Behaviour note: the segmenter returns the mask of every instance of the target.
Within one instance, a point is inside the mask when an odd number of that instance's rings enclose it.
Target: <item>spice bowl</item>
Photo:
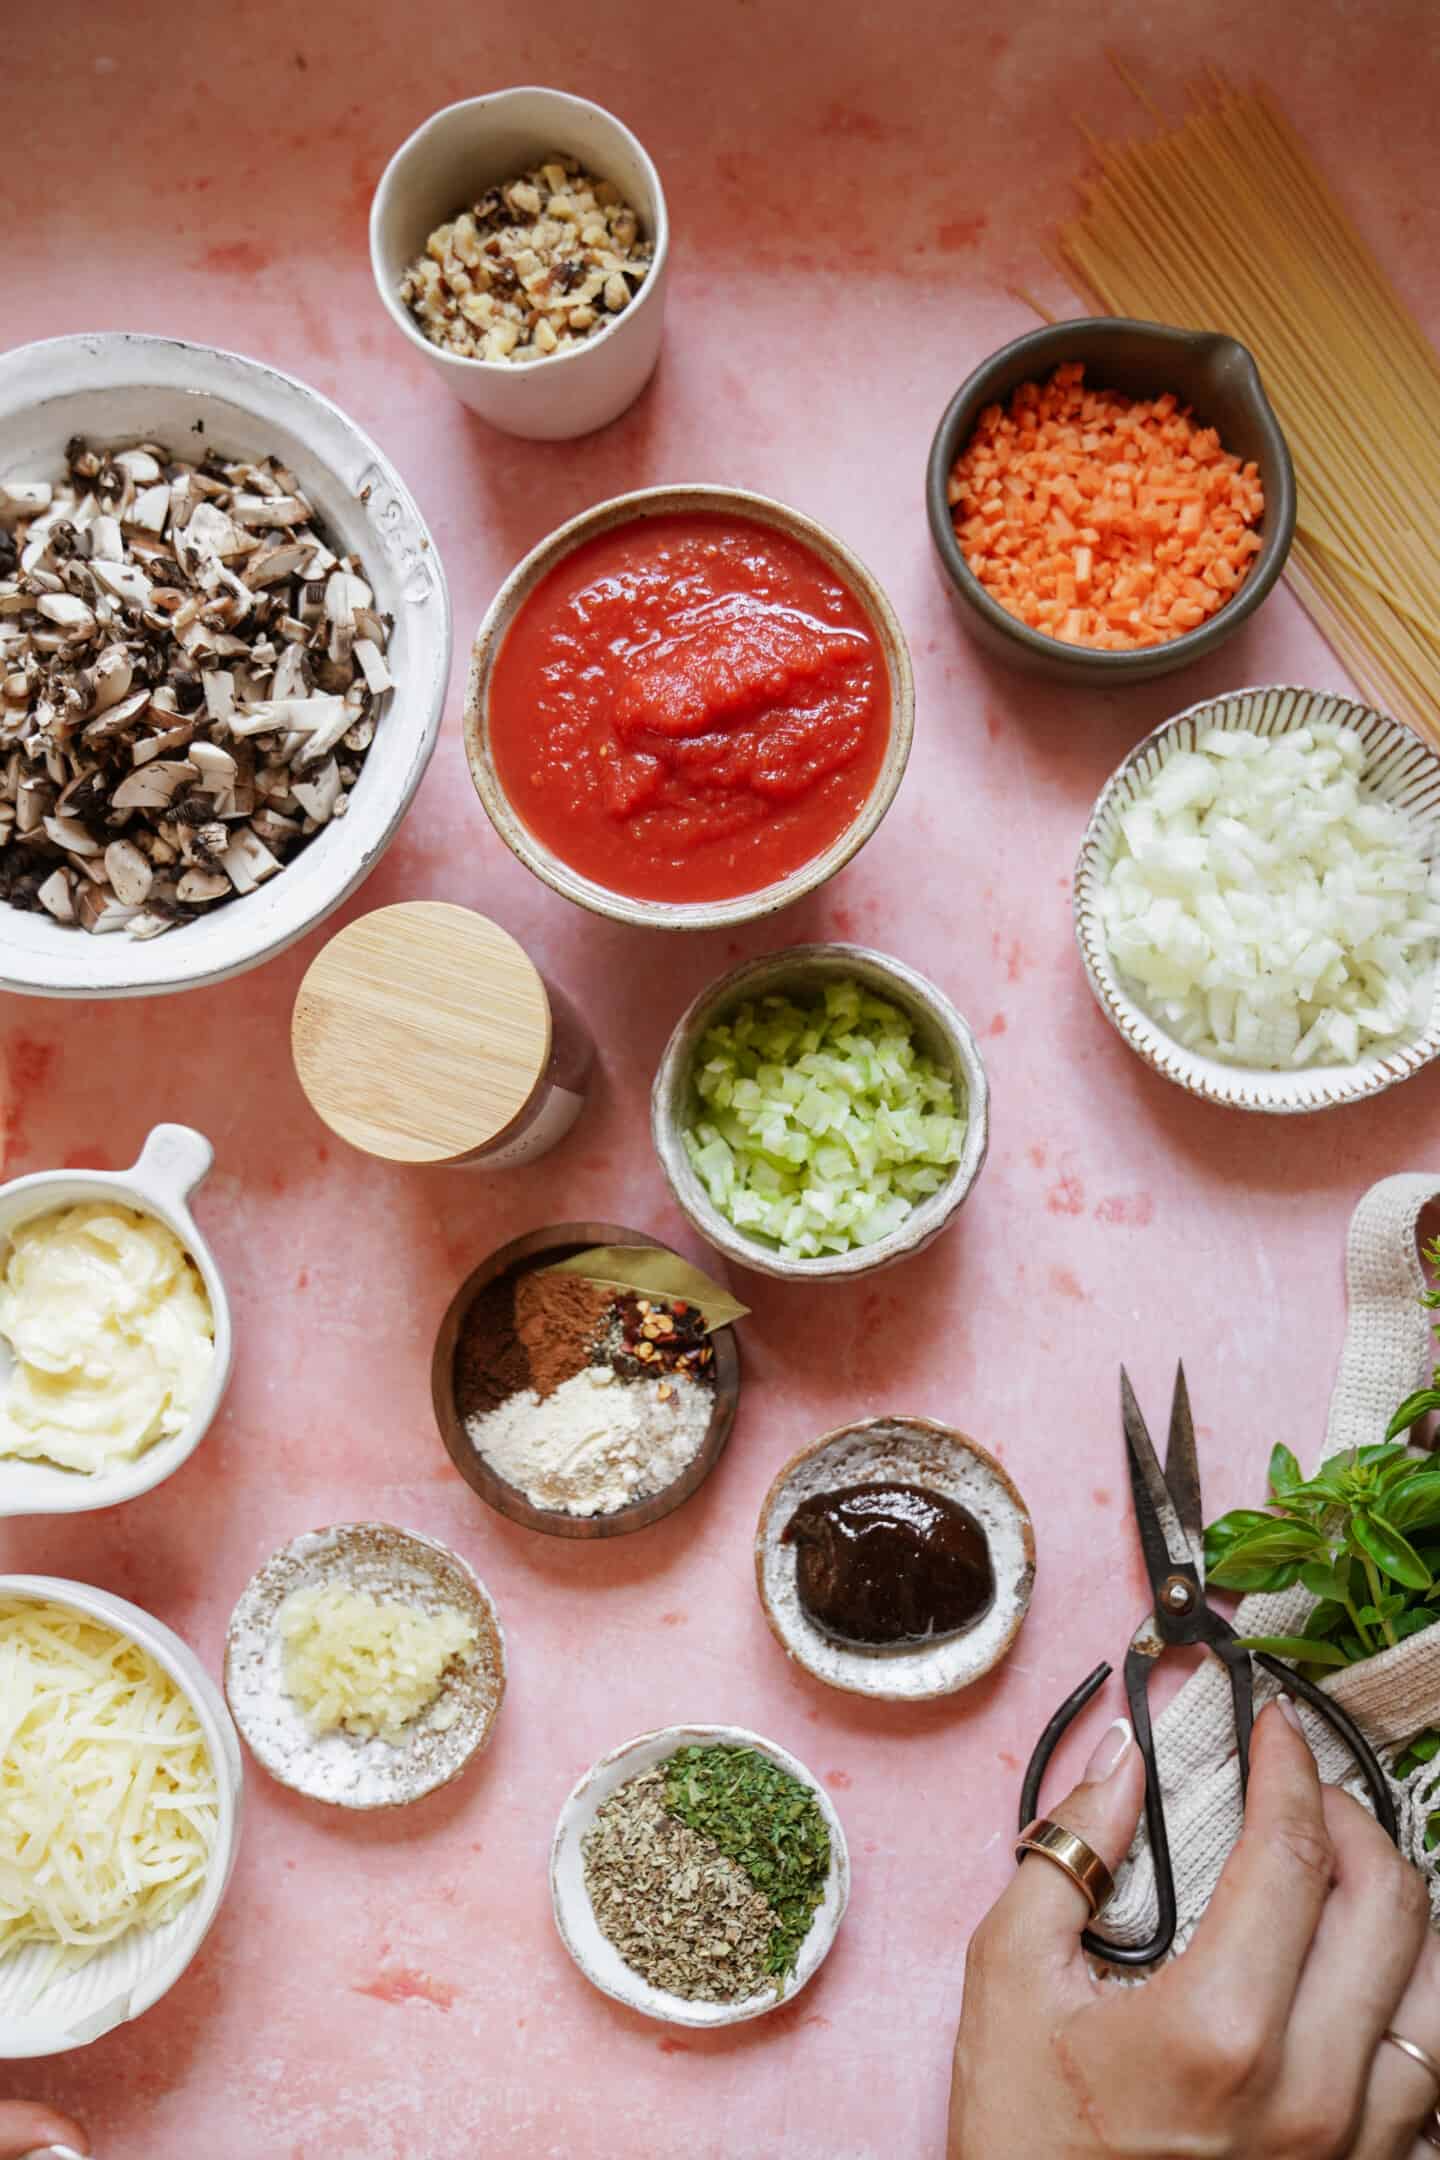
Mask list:
[[[716,1328],[708,1339],[713,1350],[714,1405],[702,1443],[679,1474],[661,1488],[604,1513],[579,1514],[535,1504],[518,1486],[503,1478],[471,1439],[457,1399],[456,1362],[465,1322],[481,1293],[519,1270],[553,1264],[595,1247],[626,1246],[671,1249],[637,1232],[606,1222],[566,1222],[529,1232],[505,1244],[470,1272],[452,1298],[437,1335],[431,1370],[432,1399],[436,1420],[453,1464],[466,1483],[496,1512],[529,1529],[568,1539],[609,1539],[647,1528],[673,1512],[699,1489],[725,1450],[735,1419],[740,1393],[740,1355],[733,1325]]]
[[[1296,489],[1288,447],[1250,352],[1231,336],[1123,318],[1098,317],[1055,322],[1023,335],[1000,349],[970,374],[946,407],[931,444],[926,477],[927,514],[933,542],[962,625],[985,650],[1024,670],[1079,688],[1113,689],[1169,673],[1212,654],[1257,610],[1280,577],[1295,533]],[[1048,378],[1058,366],[1082,362],[1087,384],[1145,400],[1172,391],[1202,424],[1215,426],[1224,449],[1258,466],[1265,505],[1259,528],[1261,547],[1237,593],[1202,624],[1160,645],[1123,651],[1072,645],[1031,627],[1000,604],[971,569],[954,529],[947,489],[953,466],[969,442],[985,407],[1005,403],[1019,386]]]
[[[900,621],[878,581],[844,542],[804,514],[751,491],[717,486],[659,486],[623,495],[583,512],[550,534],[511,572],[487,610],[473,641],[464,708],[464,736],[472,779],[490,820],[515,857],[553,891],[594,913],[639,927],[672,930],[712,930],[764,918],[819,888],[849,862],[878,828],[895,797],[908,759],[914,727],[914,687],[909,651]],[[698,515],[737,518],[766,527],[806,548],[859,603],[883,661],[888,691],[889,729],[882,760],[869,790],[842,831],[815,855],[770,883],[728,898],[689,901],[634,898],[579,872],[528,827],[506,793],[492,746],[491,699],[496,660],[509,632],[531,595],[577,548],[598,537],[639,521]]]
[[[762,1506],[754,1546],[757,1587],[769,1627],[788,1656],[817,1679],[842,1691],[898,1702],[929,1701],[957,1692],[985,1676],[1010,1652],[1028,1611],[1036,1566],[1032,1521],[1016,1486],[996,1459],[961,1432],[928,1419],[892,1415],[837,1429],[796,1454],[777,1474]],[[870,1646],[839,1640],[818,1626],[801,1601],[797,1585],[797,1549],[783,1534],[799,1506],[820,1496],[880,1483],[908,1485],[959,1505],[983,1531],[995,1585],[990,1603],[964,1632],[929,1641]]]
[[[249,1582],[234,1609],[227,1632],[224,1680],[230,1711],[252,1753],[273,1779],[308,1798],[358,1811],[394,1808],[419,1799],[456,1780],[487,1747],[507,1686],[505,1642],[496,1607],[484,1585],[459,1556],[435,1539],[385,1523],[352,1523],[301,1534],[273,1556]],[[361,1740],[339,1729],[316,1736],[286,1689],[279,1617],[286,1600],[295,1592],[334,1586],[411,1604],[426,1612],[454,1610],[474,1624],[477,1639],[443,1674],[439,1694],[398,1745],[377,1736]]]
[[[450,666],[450,609],[443,570],[419,510],[389,459],[331,402],[291,376],[231,352],[159,337],[115,330],[30,344],[0,356],[0,479],[55,479],[63,468],[65,442],[78,434],[98,446],[149,439],[197,461],[210,449],[232,458],[278,456],[295,475],[337,550],[356,553],[363,562],[378,611],[394,619],[386,657],[395,682],[345,807],[273,876],[162,935],[135,939],[122,928],[101,936],[55,920],[42,910],[2,906],[0,988],[34,995],[93,998],[166,994],[227,980],[286,949],[337,907],[375,869],[424,775],[437,736]]]
[[[924,1250],[950,1226],[975,1185],[985,1161],[989,1129],[989,1085],[978,1045],[969,1024],[936,985],[901,961],[872,950],[841,942],[790,947],[739,965],[698,996],[680,1018],[665,1049],[651,1089],[652,1140],[677,1204],[696,1231],[735,1265],[794,1283],[848,1280],[891,1265]],[[707,1030],[743,1002],[777,994],[814,997],[828,985],[850,979],[901,1009],[912,1021],[920,1047],[949,1074],[965,1100],[966,1129],[962,1152],[938,1190],[922,1199],[890,1234],[840,1254],[788,1258],[774,1245],[735,1228],[712,1201],[686,1149],[684,1135],[690,1121],[693,1065]]]
[[[0,2060],[34,2059],[83,2047],[148,2010],[176,1983],[199,1950],[226,1894],[237,1857],[243,1808],[244,1778],[240,1744],[220,1691],[189,1644],[157,1618],[108,1591],[62,1578],[0,1574],[0,1599],[62,1606],[134,1643],[170,1677],[196,1716],[214,1770],[217,1800],[216,1835],[203,1881],[183,1909],[154,1930],[132,1927],[79,1966],[46,1976],[54,1952],[47,1944],[29,1944],[0,1962]]]
[[[123,1173],[74,1169],[33,1173],[0,1187],[0,1270],[6,1264],[11,1233],[22,1223],[55,1210],[96,1202],[122,1206],[160,1221],[184,1248],[201,1277],[211,1310],[215,1343],[207,1383],[183,1431],[156,1441],[134,1459],[92,1474],[43,1461],[0,1456],[0,1518],[90,1511],[109,1507],[147,1492],[173,1474],[199,1446],[220,1408],[232,1366],[232,1329],[228,1296],[215,1256],[190,1214],[189,1200],[214,1162],[212,1144],[193,1128],[164,1123],[152,1129],[135,1164]],[[0,1398],[7,1386],[12,1361],[9,1345],[0,1337]]]
[[[1208,729],[1245,730],[1268,736],[1327,722],[1354,729],[1364,748],[1363,784],[1378,799],[1405,811],[1423,838],[1423,851],[1432,862],[1440,858],[1440,755],[1404,724],[1336,693],[1278,686],[1239,690],[1192,706],[1156,728],[1129,754],[1103,788],[1091,815],[1078,855],[1073,886],[1074,927],[1087,980],[1101,1010],[1129,1047],[1150,1067],[1194,1095],[1221,1106],[1273,1114],[1300,1114],[1367,1099],[1412,1076],[1440,1055],[1440,974],[1433,989],[1428,1024],[1410,1040],[1384,1053],[1372,1049],[1351,1063],[1273,1070],[1236,1064],[1203,1054],[1171,1036],[1134,995],[1115,965],[1102,913],[1102,895],[1122,839],[1121,819],[1173,755],[1193,749],[1199,735]]]
[[[615,116],[587,99],[546,87],[522,85],[454,103],[433,115],[400,146],[386,167],[372,202],[369,231],[371,263],[378,295],[390,319],[448,390],[488,423],[512,435],[547,440],[573,438],[599,429],[618,417],[638,396],[654,371],[661,343],[669,246],[668,213],[659,175],[639,140]],[[429,235],[492,185],[506,183],[554,152],[574,157],[587,172],[616,185],[654,249],[649,270],[624,309],[582,341],[530,360],[488,360],[447,351],[426,339],[400,294],[406,269],[425,252]]]
[[[553,1913],[562,1942],[586,1979],[605,1994],[652,2019],[696,2029],[711,2029],[755,2019],[787,2004],[812,1980],[833,1944],[849,1901],[850,1865],[843,1827],[829,1796],[809,1771],[788,1751],[749,1730],[720,1725],[669,1726],[637,1737],[603,1756],[576,1785],[562,1809],[551,1849],[550,1876]],[[695,2001],[657,1987],[628,1965],[599,1927],[585,1880],[584,1842],[604,1804],[627,1782],[662,1764],[682,1747],[716,1745],[752,1748],[811,1792],[830,1836],[830,1870],[824,1893],[799,1952],[795,1969],[781,1989],[772,1986],[733,2004]]]

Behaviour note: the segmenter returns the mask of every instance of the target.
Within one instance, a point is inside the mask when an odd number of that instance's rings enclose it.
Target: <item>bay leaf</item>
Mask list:
[[[592,1247],[546,1268],[543,1272],[568,1272],[606,1288],[672,1303],[680,1301],[698,1310],[708,1334],[745,1316],[750,1310],[698,1269],[677,1254],[658,1247]]]

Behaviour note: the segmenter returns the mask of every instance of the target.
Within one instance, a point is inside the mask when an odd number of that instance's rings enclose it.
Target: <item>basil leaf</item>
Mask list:
[[[1426,1467],[1406,1483],[1395,1486],[1386,1494],[1385,1515],[1398,1529],[1413,1529],[1440,1524],[1440,1471]]]
[[[1298,1460],[1290,1449],[1283,1444],[1276,1444],[1272,1451],[1269,1468],[1269,1487],[1277,1499],[1284,1498],[1290,1490],[1303,1482],[1303,1475]]]
[[[1320,1664],[1340,1667],[1346,1663],[1343,1653],[1333,1644],[1308,1638],[1283,1636],[1240,1638],[1240,1647],[1298,1663]]]
[[[1292,1587],[1299,1580],[1299,1564],[1294,1562],[1279,1565],[1249,1564],[1227,1558],[1208,1570],[1208,1580],[1217,1587],[1245,1592],[1278,1592]]]
[[[1408,1639],[1440,1621],[1440,1614],[1424,1606],[1410,1608],[1394,1620],[1395,1631],[1401,1640]]]
[[[1363,1508],[1355,1511],[1351,1519],[1351,1532],[1356,1542],[1375,1564],[1394,1580],[1414,1589],[1429,1590],[1432,1580],[1429,1569],[1407,1540],[1380,1515]]]
[[[1417,1391],[1403,1401],[1393,1415],[1387,1428],[1387,1440],[1413,1427],[1424,1415],[1440,1408],[1440,1389],[1431,1386]]]
[[[1338,1569],[1329,1562],[1315,1561],[1306,1563],[1301,1569],[1300,1580],[1304,1588],[1319,1599],[1340,1601],[1341,1606],[1349,1593],[1348,1568]]]
[[[1334,1637],[1349,1625],[1349,1614],[1344,1605],[1333,1601],[1323,1600],[1312,1609],[1305,1622],[1303,1632],[1307,1638],[1316,1639]]]

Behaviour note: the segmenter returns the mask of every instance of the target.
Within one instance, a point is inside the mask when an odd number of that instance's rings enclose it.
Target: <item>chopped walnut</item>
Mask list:
[[[640,233],[638,217],[613,184],[586,173],[574,159],[553,155],[517,179],[487,191],[474,205],[431,233],[424,253],[405,274],[400,291],[422,334],[440,349],[469,358],[503,363],[543,359],[583,341],[626,308],[651,267],[653,247]]]

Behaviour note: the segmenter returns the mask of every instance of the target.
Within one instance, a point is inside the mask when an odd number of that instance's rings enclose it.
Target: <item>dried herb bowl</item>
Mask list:
[[[229,979],[287,948],[336,908],[377,865],[420,783],[436,741],[449,671],[450,610],[444,573],[419,510],[389,459],[333,403],[297,380],[257,361],[206,346],[126,332],[101,332],[30,344],[0,357],[0,479],[56,480],[64,469],[64,445],[77,434],[101,448],[148,438],[197,463],[208,448],[238,459],[277,455],[293,470],[334,547],[360,556],[378,610],[395,618],[386,658],[395,681],[343,817],[330,821],[268,881],[157,937],[133,940],[122,928],[101,936],[55,922],[48,914],[0,905],[0,988],[37,995],[94,998],[172,993]]]
[[[1249,350],[1229,336],[1122,318],[1099,317],[1057,322],[1019,337],[990,356],[961,385],[940,420],[929,454],[925,489],[931,536],[963,626],[988,651],[1026,670],[1078,687],[1109,689],[1155,678],[1210,655],[1261,605],[1283,571],[1295,529],[1296,489],[1288,447]],[[1224,449],[1258,465],[1265,498],[1260,549],[1236,595],[1201,625],[1160,645],[1116,651],[1067,644],[1024,623],[992,597],[970,567],[955,532],[947,494],[949,476],[986,406],[1004,402],[1024,383],[1046,379],[1063,363],[1083,362],[1087,383],[1140,399],[1171,392],[1194,409],[1198,421],[1216,427]]]
[[[844,1832],[833,1803],[809,1771],[785,1749],[748,1730],[715,1724],[666,1727],[637,1737],[603,1756],[576,1785],[562,1810],[551,1847],[550,1880],[554,1918],[563,1943],[585,1977],[601,1991],[646,2016],[676,2025],[706,2030],[751,2020],[787,2004],[815,1975],[832,1946],[848,1903],[851,1869]],[[794,1971],[781,1990],[772,1987],[736,2003],[696,2002],[658,1988],[634,1971],[600,1930],[585,1882],[583,1844],[601,1806],[623,1785],[691,1745],[752,1748],[813,1793],[830,1837],[830,1870],[825,1892],[802,1944]]]

